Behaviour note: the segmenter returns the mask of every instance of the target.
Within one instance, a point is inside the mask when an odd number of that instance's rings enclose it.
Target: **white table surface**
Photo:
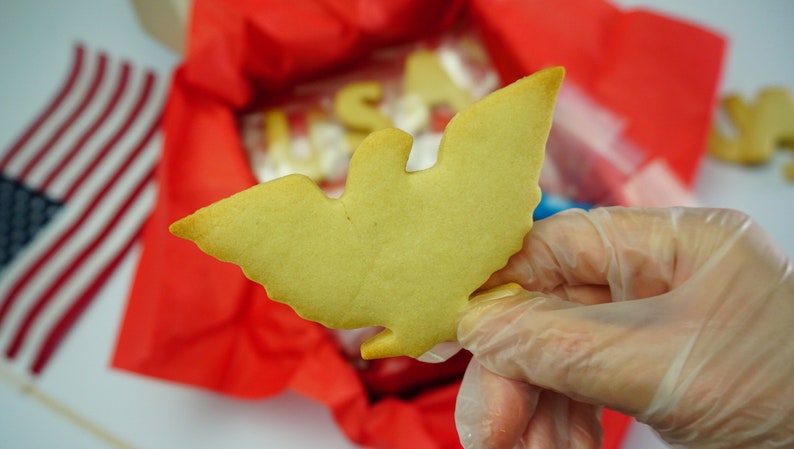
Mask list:
[[[34,389],[111,435],[116,442],[101,439],[12,382],[22,378],[13,367],[0,362],[0,449],[49,447],[95,449],[124,446],[139,448],[289,448],[321,447],[331,449],[355,448],[337,429],[326,409],[291,392],[265,401],[242,402],[186,387],[108,369],[109,360],[138,252],[134,251],[122,264],[70,336],[47,371],[35,382]],[[74,41],[96,43],[116,57],[127,57],[166,76],[178,59],[142,32],[135,21],[131,6],[126,1],[54,0],[2,0],[0,14],[0,149],[5,147],[50,98],[64,74]],[[690,0],[620,0],[615,3],[628,7],[646,5],[707,25],[731,38],[722,90],[752,95],[762,86],[782,85],[794,91],[794,1]],[[704,159],[693,193],[701,205],[737,208],[754,216],[790,256],[794,256],[794,183],[784,181],[781,172],[784,161],[794,160],[792,153],[779,151],[769,165],[752,168],[736,167]],[[623,447],[651,449],[665,447],[644,427],[634,424]]]

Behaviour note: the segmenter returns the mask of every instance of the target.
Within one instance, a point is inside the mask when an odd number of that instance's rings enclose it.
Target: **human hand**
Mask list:
[[[489,286],[516,282],[521,285],[490,292],[474,299],[459,321],[458,341],[475,355],[460,390],[456,418],[464,446],[496,448],[531,447],[598,447],[600,432],[598,415],[601,404],[628,414],[653,427],[665,441],[679,448],[778,448],[794,446],[794,266],[757,225],[739,211],[704,209],[636,209],[610,208],[564,213],[537,223],[525,240],[523,250],[489,281]]]

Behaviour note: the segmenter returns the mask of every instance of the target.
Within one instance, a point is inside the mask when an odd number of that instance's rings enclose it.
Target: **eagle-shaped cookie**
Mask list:
[[[538,183],[555,102],[565,72],[560,67],[545,69],[494,92],[458,113],[445,128],[435,165],[422,171],[406,172],[406,166],[413,138],[398,129],[387,129],[370,134],[353,153],[343,194],[338,198],[329,198],[307,176],[291,175],[262,183],[202,209],[170,225],[171,233],[196,243],[205,253],[240,266],[247,277],[264,286],[271,299],[290,305],[300,316],[332,328],[349,329],[380,325],[384,330],[363,343],[360,351],[365,359],[405,355],[417,357],[441,342],[456,339],[456,317],[474,292],[519,249],[532,224],[532,214],[542,195]]]

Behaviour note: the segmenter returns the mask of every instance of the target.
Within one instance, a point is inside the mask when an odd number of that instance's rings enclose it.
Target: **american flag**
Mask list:
[[[50,101],[22,132],[0,152],[0,349],[9,363],[35,374],[41,373],[110,274],[134,244],[154,202],[153,170],[159,155],[159,125],[166,85],[153,71],[134,67],[129,61],[111,58],[107,53],[76,44],[68,74]]]

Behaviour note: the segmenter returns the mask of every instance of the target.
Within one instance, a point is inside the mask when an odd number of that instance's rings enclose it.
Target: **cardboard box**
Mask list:
[[[138,20],[145,31],[163,45],[180,55],[184,54],[186,43],[186,33],[191,0],[131,0]]]

